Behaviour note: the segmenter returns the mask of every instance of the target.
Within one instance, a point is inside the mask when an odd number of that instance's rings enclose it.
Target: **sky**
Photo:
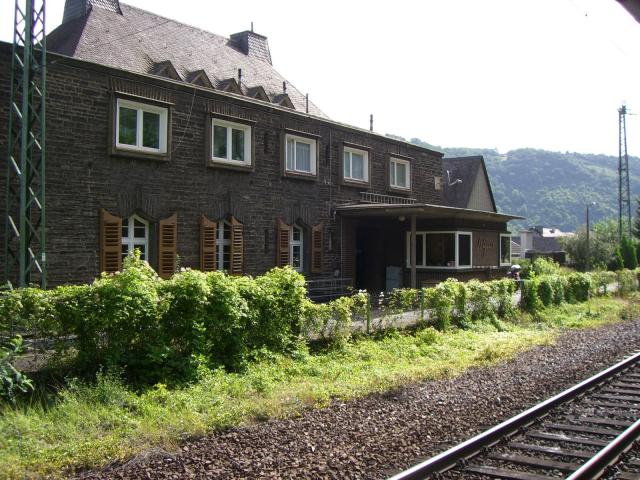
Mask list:
[[[640,25],[614,0],[443,0],[347,1],[325,0],[321,2],[245,0],[241,2],[189,0],[127,0],[128,4],[225,36],[249,29],[252,21],[256,32],[267,36],[275,68],[334,120],[369,129],[369,114],[374,114],[374,131],[421,139],[442,147],[496,148],[501,152],[526,147],[550,150],[618,155],[618,108],[625,102],[629,112],[627,128],[629,154],[640,156]],[[14,1],[0,0],[0,40],[12,41]],[[47,31],[52,31],[61,21],[65,0],[47,0]]]

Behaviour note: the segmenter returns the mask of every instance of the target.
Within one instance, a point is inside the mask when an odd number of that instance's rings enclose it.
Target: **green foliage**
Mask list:
[[[538,257],[528,264],[526,272],[523,270],[523,278],[532,278],[535,276],[547,275],[551,275],[560,273],[560,267],[558,263],[550,259],[543,257]]]
[[[491,301],[491,295],[492,291],[489,282],[481,282],[477,280],[471,280],[465,284],[468,294],[468,301],[471,307],[471,319],[474,321],[492,320],[495,315]]]
[[[621,247],[616,247],[614,251],[607,264],[607,269],[610,271],[618,271],[624,268],[624,260],[621,251]]]
[[[490,282],[489,285],[491,289],[491,298],[496,304],[497,308],[496,313],[499,318],[512,319],[516,313],[516,309],[513,300],[513,295],[518,285],[511,279],[503,279]]]
[[[591,277],[588,275],[583,273],[575,272],[567,276],[568,285],[568,289],[571,293],[571,301],[578,302],[583,302],[588,300],[591,289]]]
[[[18,335],[14,337],[4,344],[0,346],[0,398],[15,404],[16,394],[21,393],[26,393],[33,390],[33,385],[31,380],[13,366],[14,358],[22,351],[23,345],[22,337]]]
[[[636,250],[635,246],[632,239],[624,236],[621,241],[620,250],[623,258],[624,264],[624,268],[632,270],[636,269],[638,265]]]
[[[619,270],[621,271],[616,272],[619,292],[620,296],[625,297],[629,296],[630,293],[637,290],[637,275],[635,271],[627,270]]]
[[[455,290],[451,288],[451,284],[447,281],[440,284],[434,288],[423,289],[426,308],[431,310],[431,323],[436,330],[445,331],[450,328],[452,311],[455,303]]]
[[[520,304],[522,309],[527,312],[531,313],[535,313],[540,307],[540,301],[538,295],[538,279],[532,280],[523,280],[521,283],[521,300]]]
[[[538,296],[542,304],[547,307],[553,304],[554,298],[554,294],[553,281],[551,276],[544,276],[537,279],[538,283]]]

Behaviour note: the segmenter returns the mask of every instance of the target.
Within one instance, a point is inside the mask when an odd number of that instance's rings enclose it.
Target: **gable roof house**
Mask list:
[[[46,119],[47,123],[47,268],[49,285],[90,281],[100,272],[121,270],[123,257],[137,248],[162,277],[174,273],[179,255],[181,266],[240,274],[260,274],[275,266],[290,265],[314,282],[342,279],[353,287],[381,290],[396,286],[417,286],[453,276],[463,279],[502,276],[511,256],[506,223],[515,216],[498,213],[482,157],[443,159],[441,153],[331,120],[273,67],[267,38],[250,30],[223,37],[111,0],[67,0],[62,24],[48,35]],[[0,43],[0,119],[9,116],[11,44]],[[0,131],[0,151],[7,151],[7,131]]]

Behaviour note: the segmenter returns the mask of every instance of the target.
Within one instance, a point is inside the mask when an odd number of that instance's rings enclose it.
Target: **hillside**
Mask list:
[[[556,227],[566,231],[572,231],[585,222],[585,205],[591,201],[597,204],[589,210],[593,221],[608,217],[617,217],[618,181],[617,170],[618,158],[613,156],[575,153],[569,152],[563,153],[525,148],[509,151],[505,155],[491,149],[455,148],[443,148],[431,145],[414,137],[411,143],[442,151],[449,157],[476,155],[484,155],[494,195],[499,211],[525,216],[526,221],[509,223],[513,232],[525,226],[540,225]],[[629,157],[633,216],[636,206],[635,198],[640,194],[640,157]]]

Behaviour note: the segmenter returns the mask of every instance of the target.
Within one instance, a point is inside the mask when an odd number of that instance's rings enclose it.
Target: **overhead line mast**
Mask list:
[[[8,129],[8,140],[4,260],[5,264],[4,280],[11,285],[21,287],[37,282],[42,288],[46,287],[45,218],[45,122],[46,64],[45,0],[27,0],[21,9],[22,0],[16,0],[11,69],[11,86]]]
[[[630,194],[629,167],[627,147],[626,128],[626,116],[627,112],[626,105],[623,104],[618,110],[619,116],[619,157],[618,168],[619,184],[618,209],[619,213],[618,218],[618,239],[621,241],[624,232],[631,238],[631,209]]]

